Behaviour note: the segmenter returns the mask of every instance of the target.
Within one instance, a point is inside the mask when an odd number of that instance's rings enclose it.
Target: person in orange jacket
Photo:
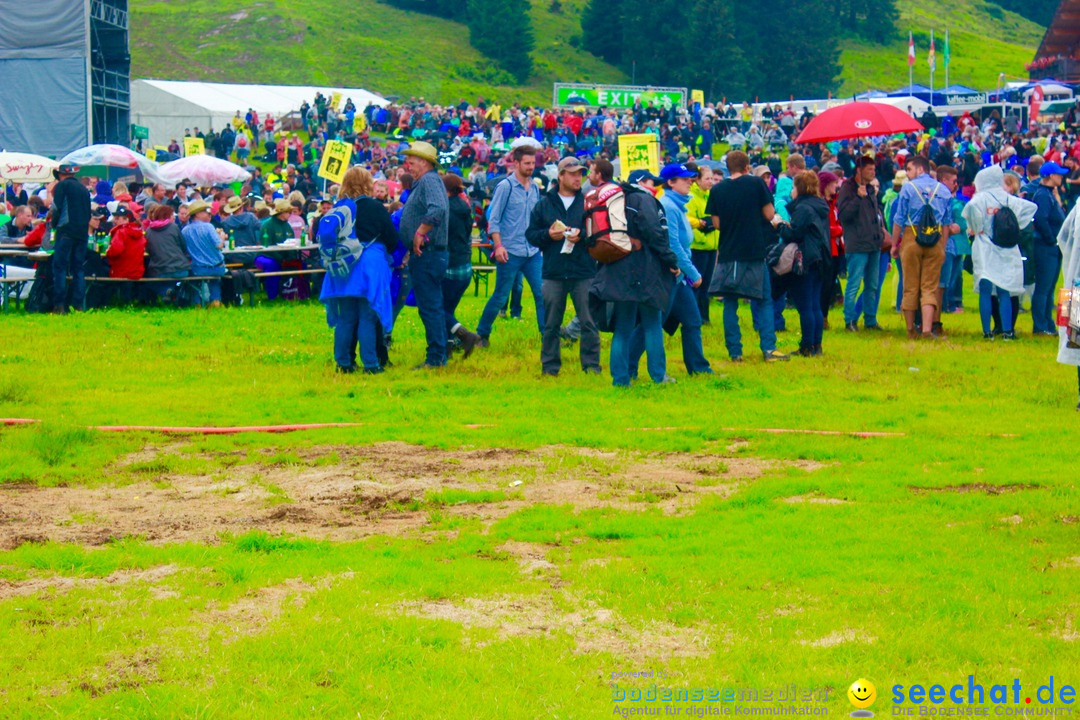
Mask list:
[[[133,222],[134,216],[130,209],[120,205],[110,219],[114,226],[110,232],[111,239],[106,254],[109,264],[111,278],[121,278],[131,280],[139,280],[144,276],[145,270],[144,256],[146,245],[146,240],[142,229],[138,223]]]

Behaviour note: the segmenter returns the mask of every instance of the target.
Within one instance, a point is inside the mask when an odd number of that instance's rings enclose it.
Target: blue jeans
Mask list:
[[[899,258],[895,258],[895,263],[898,279],[896,299],[896,304],[895,308],[897,312],[901,312],[901,307],[903,295],[903,275],[902,266]]]
[[[666,361],[661,320],[661,311],[646,304],[630,301],[614,302],[614,332],[612,340],[609,362],[614,386],[628,386],[630,382],[630,368],[632,337],[636,326],[640,322],[647,359],[647,365],[650,377],[655,382],[660,382],[666,377]]]
[[[448,254],[445,248],[439,249],[428,247],[422,251],[422,256],[411,255],[408,264],[412,285],[412,290],[420,318],[424,325],[427,343],[426,364],[436,366],[446,365],[447,341],[446,320],[443,302],[442,282],[445,277],[448,261]]]
[[[456,318],[455,313],[461,299],[471,283],[471,278],[451,279],[444,277],[442,282],[443,304],[448,338],[460,324]]]
[[[962,280],[964,260],[966,256],[962,255],[957,255],[952,270],[952,276],[947,280],[945,306],[947,312],[953,312],[963,307],[963,285]]]
[[[677,281],[672,291],[668,309],[663,319],[664,324],[673,318],[679,321],[684,363],[689,374],[707,373],[711,372],[711,368],[703,352],[701,332],[702,321],[698,307],[695,290],[681,281]],[[644,330],[640,324],[634,331],[631,342],[630,367],[630,376],[636,378],[637,370],[641,356],[645,351]]]
[[[1046,245],[1036,240],[1033,253],[1035,262],[1035,286],[1032,294],[1031,309],[1033,332],[1056,332],[1056,300],[1054,290],[1061,271],[1062,254],[1056,245]]]
[[[991,297],[996,293],[999,300],[999,308],[1002,331],[1008,333],[1013,331],[1013,319],[1012,304],[1009,292],[992,284],[988,279],[981,279],[979,286],[979,305],[981,322],[984,334],[989,334],[991,330],[992,306]]]
[[[202,281],[199,289],[198,304],[205,304],[221,300],[221,280]],[[193,263],[191,267],[191,275],[196,277],[201,276],[223,276],[226,271],[224,265],[212,266],[214,267],[198,265]]]
[[[155,288],[156,292],[159,297],[164,297],[168,294],[170,290],[175,290],[179,284],[172,284],[171,283],[157,283]],[[168,273],[159,273],[154,277],[163,278],[170,278],[177,279],[186,277],[190,274],[188,270],[182,270]]]
[[[339,367],[348,369],[355,366],[357,345],[358,343],[361,361],[365,369],[378,369],[380,365],[376,349],[377,336],[380,331],[378,321],[368,299],[359,297],[341,297],[333,300],[336,308],[337,320],[334,329],[334,359]]]
[[[880,251],[847,253],[847,280],[844,299],[844,316],[845,324],[857,323],[861,310],[867,326],[877,325],[877,312],[879,301],[880,277],[879,261]],[[865,290],[862,297],[862,308],[857,303],[860,287],[865,283]]]
[[[810,348],[822,344],[824,324],[824,316],[821,310],[822,289],[824,281],[823,272],[820,266],[806,269],[805,274],[796,280],[788,292],[797,308],[799,313],[802,336],[800,343],[800,348]]]
[[[85,263],[87,248],[86,232],[75,235],[64,230],[56,233],[52,258],[53,282],[53,305],[68,307],[68,285],[67,276],[70,271],[72,277],[70,300],[72,306],[78,310],[83,310],[85,302]]]
[[[773,303],[772,299],[769,273],[765,272],[764,300],[750,300],[751,312],[754,324],[758,329],[761,351],[766,354],[776,349]],[[723,318],[725,342],[729,356],[733,358],[742,356],[741,332],[739,325],[738,311],[739,297],[725,295],[723,299],[724,303],[724,313]]]
[[[544,315],[542,293],[542,255],[537,253],[530,257],[509,254],[507,263],[496,263],[496,284],[491,296],[485,306],[476,332],[484,338],[489,336],[498,313],[504,306],[512,291],[515,279],[519,272],[523,274],[529,285],[535,301],[538,331],[542,333]]]

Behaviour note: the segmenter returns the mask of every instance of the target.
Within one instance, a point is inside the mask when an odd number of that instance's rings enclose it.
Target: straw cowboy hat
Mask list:
[[[243,202],[239,196],[232,196],[224,206],[220,210],[221,214],[227,215],[231,215],[239,211],[243,207]]]
[[[273,206],[272,214],[276,215],[286,213],[291,213],[293,209],[292,203],[285,199],[277,199]]]
[[[427,142],[421,141],[416,141],[403,153],[407,156],[414,156],[427,161],[434,166],[438,165],[438,155],[434,146]]]
[[[198,200],[189,204],[188,207],[190,216],[193,216],[200,212],[204,211],[209,212],[211,208],[209,204],[202,200]]]

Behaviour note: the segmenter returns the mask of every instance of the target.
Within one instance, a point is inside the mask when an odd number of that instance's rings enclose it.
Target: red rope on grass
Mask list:
[[[362,423],[315,423],[313,424],[299,424],[275,425],[219,427],[204,426],[200,427],[172,426],[89,426],[89,429],[104,432],[155,432],[167,434],[188,434],[217,435],[236,434],[248,432],[267,433],[280,433],[328,428],[357,427]],[[7,426],[33,424],[41,420],[13,418],[0,418],[0,423]]]

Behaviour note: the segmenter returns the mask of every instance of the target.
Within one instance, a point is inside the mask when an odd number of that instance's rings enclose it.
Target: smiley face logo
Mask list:
[[[869,707],[875,702],[877,695],[875,686],[864,678],[860,678],[851,685],[848,690],[848,698],[852,705],[861,710],[864,710]]]

